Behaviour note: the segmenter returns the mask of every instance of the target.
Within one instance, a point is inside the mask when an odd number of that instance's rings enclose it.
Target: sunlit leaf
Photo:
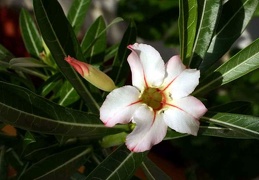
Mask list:
[[[58,135],[75,137],[76,136],[83,136],[89,138],[89,139],[94,138],[102,137],[111,134],[122,132],[123,130],[127,130],[127,125],[121,125],[110,128],[105,127],[99,119],[99,115],[78,111],[60,106],[37,95],[24,88],[2,82],[0,82],[0,88],[1,92],[6,92],[0,94],[0,107],[1,111],[0,116],[0,121],[1,121],[26,130],[40,133]]]
[[[227,113],[217,113],[209,112],[205,114],[201,119],[209,123],[211,123],[232,129],[240,133],[242,133],[246,135],[247,136],[251,136],[249,137],[259,139],[259,117],[252,116],[246,115],[235,114]]]
[[[71,67],[64,59],[67,55],[69,55],[79,60],[83,60],[84,58],[79,44],[72,28],[65,16],[63,11],[59,3],[55,0],[34,0],[33,2],[36,18],[44,40],[52,54],[63,75],[67,78],[85,102],[92,112],[99,112],[99,105],[92,96],[88,89],[86,85],[87,83],[78,73],[74,71]]]
[[[127,78],[129,74],[129,66],[127,63],[127,58],[130,52],[127,48],[128,45],[135,43],[137,34],[136,33],[136,27],[134,22],[131,22],[123,36],[116,55],[114,60],[112,69],[111,76],[115,83],[116,84],[124,84],[124,83]]]
[[[179,0],[179,6],[180,11],[179,18],[179,30],[180,40],[180,44],[181,60],[182,58],[184,64],[189,67],[191,62],[191,58],[193,49],[193,45],[195,40],[198,12],[197,6],[198,8],[197,1],[195,0],[187,0],[185,1]]]
[[[49,156],[34,164],[26,170],[26,171],[20,178],[21,180],[36,179],[68,179],[76,170],[78,168],[87,160],[87,157],[92,150],[90,147],[86,147],[82,146],[83,147],[78,147],[72,148],[56,154]]]
[[[117,149],[102,162],[88,175],[86,179],[88,180],[95,179],[103,179],[108,180],[121,179],[125,180],[129,179],[133,176],[135,172],[138,167],[146,157],[146,153],[138,153],[130,152],[125,146],[124,144]]]
[[[220,86],[228,83],[243,76],[252,71],[259,68],[259,50],[258,52],[259,46],[259,39],[257,39],[257,40],[231,58],[229,60],[219,67],[213,72],[209,73],[205,76],[201,77],[203,78],[194,93],[194,94],[198,94],[208,92],[208,91]]]
[[[142,164],[142,169],[143,169],[148,180],[160,180],[158,179],[165,180],[170,180],[171,178],[164,172],[154,163],[148,158],[146,158]]]
[[[74,0],[68,12],[67,17],[74,30],[74,31],[76,35],[79,31],[84,21],[88,8],[90,4],[90,0]]]
[[[199,24],[197,28],[197,32],[195,41],[192,53],[192,60],[191,67],[193,68],[197,68],[200,64],[206,53],[209,46],[214,33],[214,29],[221,11],[222,0],[199,0],[198,2],[197,0],[198,6],[198,20]]]
[[[229,0],[223,5],[223,9],[220,15],[219,23],[218,23],[215,34],[210,44],[210,46],[206,54],[203,62],[201,63],[200,68],[202,70],[207,70],[211,65],[222,57],[230,48],[235,41],[241,34],[244,30],[251,19],[256,8],[258,4],[258,0]]]
[[[29,12],[26,11],[28,10],[22,9],[20,15],[20,28],[24,43],[27,50],[31,55],[35,57],[39,57],[41,52],[43,51],[43,45],[41,39],[41,38],[33,20],[30,15]]]

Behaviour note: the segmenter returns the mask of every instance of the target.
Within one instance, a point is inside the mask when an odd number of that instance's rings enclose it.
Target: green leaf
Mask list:
[[[197,21],[198,13],[198,9],[197,1],[195,0],[187,0],[185,1],[179,0],[179,8],[180,12],[179,17],[179,30],[180,42],[180,46],[181,58],[184,64],[189,67],[191,62],[191,58],[193,49],[193,45],[195,40],[196,32]]]
[[[177,132],[169,128],[168,127],[167,133],[164,139],[162,140],[169,140],[176,139],[184,137],[189,136],[189,134],[185,134]]]
[[[216,125],[211,125],[207,126],[200,126],[198,135],[210,136],[217,137],[227,138],[238,139],[257,139],[251,136],[241,132],[233,129],[231,128],[215,126]]]
[[[33,20],[28,12],[24,9],[22,9],[20,15],[20,20],[19,18],[20,24],[20,28],[23,40],[26,48],[29,53],[34,57],[40,57],[40,54],[43,50],[43,45],[41,39],[41,38]]]
[[[34,164],[30,167],[27,170],[20,178],[20,180],[37,179],[68,179],[87,159],[87,158],[92,150],[92,149],[93,148],[81,146],[83,147],[77,147],[49,156]]]
[[[11,59],[9,65],[10,63],[10,68],[25,67],[48,67],[47,65],[40,61],[36,59],[29,57],[22,57],[18,58],[15,58]]]
[[[146,158],[142,164],[142,169],[143,169],[146,176],[148,180],[171,180],[171,178],[164,172],[152,162],[149,158]]]
[[[60,98],[58,104],[62,106],[67,106],[75,102],[80,99],[80,98],[76,91],[75,90],[68,81],[65,81],[61,87],[59,93],[59,95],[58,95]]]
[[[86,179],[92,180],[93,179],[101,179],[110,180],[121,179],[125,180],[129,179],[133,176],[135,172],[138,167],[146,157],[146,153],[138,153],[130,152],[125,146],[124,144],[117,149],[110,155],[88,175]]]
[[[14,59],[14,57],[5,47],[0,44],[0,69],[1,67],[8,68],[9,66],[9,62],[13,57]]]
[[[232,129],[240,133],[246,134],[244,135],[246,136],[250,136],[252,140],[254,138],[259,139],[259,117],[255,117],[253,116],[236,114],[226,113],[218,113],[208,112],[200,119],[203,120],[209,123],[211,123]]]
[[[218,25],[217,25],[215,34],[211,42],[208,50],[200,67],[202,71],[207,69],[224,55],[230,48],[235,41],[241,34],[251,19],[256,8],[258,4],[258,0],[228,0],[223,6],[223,10],[222,10]]]
[[[75,34],[77,34],[78,33],[80,29],[83,24],[86,14],[90,4],[90,0],[74,0],[68,12],[67,17],[74,30]]]
[[[92,112],[99,112],[99,106],[89,91],[87,87],[87,82],[63,59],[68,55],[69,55],[79,60],[83,60],[84,58],[80,46],[78,42],[71,26],[66,18],[62,9],[59,3],[55,0],[34,0],[33,2],[36,18],[44,40],[52,54],[58,66],[63,74],[70,82],[85,102]]]
[[[98,63],[103,62],[104,57],[106,48],[106,34],[102,32],[105,31],[106,27],[105,22],[102,16],[96,19],[96,20],[90,27],[84,37],[81,43],[82,50],[84,54],[84,56],[87,62],[91,64],[94,63],[94,64]]]
[[[198,6],[198,18],[199,24],[197,28],[197,32],[196,37],[193,48],[192,55],[192,60],[191,67],[193,68],[197,68],[200,64],[206,53],[209,46],[214,33],[214,29],[221,11],[222,0],[199,0],[198,2],[197,0]]]
[[[5,93],[0,93],[0,106],[1,112],[0,117],[0,121],[26,130],[45,134],[49,134],[67,136],[74,137],[83,136],[90,139],[93,138],[99,138],[111,134],[113,134],[128,130],[128,125],[120,125],[113,128],[106,128],[103,124],[99,119],[99,115],[96,115],[63,107],[58,105],[39,96],[24,88],[10,84],[6,83],[0,81],[0,91]]]
[[[194,94],[199,94],[207,92],[215,88],[228,83],[243,76],[248,73],[258,68],[259,68],[259,50],[258,52],[259,46],[259,39],[258,39],[231,58],[226,62],[215,70],[215,71],[203,76],[199,85],[195,91]]]
[[[62,86],[63,82],[61,73],[57,73],[47,79],[41,86],[38,91],[43,97],[47,96],[50,92],[54,92],[54,97],[59,90],[60,90],[60,86]]]
[[[23,145],[25,149],[26,147],[27,146],[32,143],[35,143],[36,141],[33,134],[31,132],[27,131],[25,134],[24,138],[23,139]]]
[[[135,23],[132,21],[129,25],[127,29],[124,34],[118,49],[117,53],[113,62],[113,66],[112,69],[111,76],[115,83],[116,84],[124,84],[124,83],[127,78],[129,74],[129,66],[127,63],[127,58],[130,53],[130,52],[127,48],[128,45],[135,43],[137,34],[136,29]]]

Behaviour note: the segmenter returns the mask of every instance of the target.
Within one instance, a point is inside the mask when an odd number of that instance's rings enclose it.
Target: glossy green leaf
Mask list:
[[[246,115],[235,114],[227,113],[218,113],[208,112],[200,119],[203,120],[209,123],[211,123],[232,129],[240,133],[246,134],[245,135],[245,136],[249,136],[252,138],[254,138],[259,139],[259,117],[252,116]]]
[[[52,54],[58,66],[63,74],[70,82],[85,102],[92,112],[99,112],[99,106],[89,91],[87,87],[87,82],[76,72],[71,67],[64,59],[68,55],[69,55],[79,60],[83,60],[84,58],[80,46],[78,42],[71,26],[66,18],[62,9],[59,3],[55,0],[34,0],[33,2],[36,18],[44,40]]]
[[[191,58],[193,49],[193,45],[195,40],[198,14],[198,8],[197,1],[195,0],[187,0],[185,1],[179,0],[179,6],[180,11],[179,18],[179,28],[180,44],[181,60],[182,58],[184,64],[189,67],[191,62]]]
[[[86,14],[90,4],[90,0],[74,0],[68,12],[67,17],[74,30],[75,34],[77,34],[78,33],[80,29],[83,24]]]
[[[34,164],[26,170],[26,171],[20,178],[20,180],[37,179],[68,179],[87,159],[87,158],[92,150],[92,149],[93,148],[81,146],[83,147],[78,147],[72,148],[56,154],[49,156]]]
[[[23,141],[23,148],[27,148],[25,147],[32,143],[35,143],[36,141],[35,137],[34,136],[31,132],[27,131],[24,136]]]
[[[142,161],[146,158],[146,153],[135,153],[128,150],[125,146],[126,145],[123,145],[118,148],[102,162],[88,175],[86,179],[88,180],[97,179],[101,179],[110,180],[121,179],[126,180],[131,178],[134,174],[139,165],[141,165]]]
[[[136,35],[137,37],[136,27],[134,22],[131,22],[128,27],[125,33],[124,34],[120,44],[116,55],[114,60],[112,69],[111,76],[117,86],[119,84],[124,84],[124,83],[127,78],[129,74],[129,70],[130,70],[129,66],[127,62],[127,58],[130,52],[127,48],[127,46],[136,42]]]
[[[58,95],[60,99],[59,100],[58,104],[62,106],[67,106],[75,102],[80,99],[80,98],[76,91],[75,90],[68,81],[65,81],[61,87]]]
[[[222,0],[199,0],[198,2],[197,0],[198,6],[198,22],[199,24],[197,28],[197,32],[192,53],[192,59],[191,68],[197,68],[200,64],[206,53],[209,46],[214,33],[214,29],[221,11]]]
[[[15,58],[11,59],[9,64],[10,66],[10,68],[25,67],[48,67],[47,65],[40,61],[36,59],[29,57],[22,57],[18,58]]]
[[[154,163],[148,158],[146,158],[142,164],[142,169],[143,169],[146,176],[148,180],[171,180],[171,178],[164,172]]]
[[[0,82],[0,91],[5,93],[0,93],[0,106],[1,112],[0,117],[0,121],[14,126],[20,128],[30,131],[46,134],[60,135],[73,137],[78,136],[83,136],[87,138],[96,138],[105,136],[111,134],[119,133],[128,129],[127,125],[120,125],[113,128],[106,128],[103,124],[99,119],[99,115],[96,115],[63,107],[58,105],[39,96],[24,88],[14,85],[2,82]]]
[[[29,12],[26,11],[28,10],[22,9],[20,15],[20,28],[24,43],[27,50],[33,57],[40,57],[40,53],[43,51],[43,45],[41,39],[41,38],[34,22],[29,13]]]
[[[90,27],[84,37],[81,44],[82,50],[83,52],[87,62],[91,64],[94,63],[94,64],[98,63],[103,62],[104,57],[106,48],[106,33],[103,33],[104,30],[105,32],[106,27],[105,22],[102,16],[101,16],[95,20],[95,21]]]
[[[201,63],[200,68],[202,70],[206,70],[213,64],[223,56],[230,48],[235,41],[241,34],[251,19],[256,8],[258,4],[258,0],[229,0],[223,5],[223,9],[221,13],[218,25],[217,25],[215,34],[210,44],[210,46],[206,54],[203,62]]]
[[[199,85],[195,91],[194,94],[199,94],[207,92],[215,88],[228,83],[243,76],[252,71],[259,68],[259,50],[258,52],[259,46],[259,39],[258,39],[231,58],[229,60],[219,67],[213,72],[213,71],[205,76],[202,77],[205,79],[201,79],[201,81]]]
[[[167,133],[164,139],[162,140],[169,140],[176,139],[188,136],[190,135],[186,134],[185,134],[177,132],[169,128],[168,127]]]

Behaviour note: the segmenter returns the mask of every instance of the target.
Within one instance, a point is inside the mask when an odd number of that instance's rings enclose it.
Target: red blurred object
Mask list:
[[[19,25],[19,12],[20,10],[7,7],[0,7],[0,25],[1,23],[0,30],[0,44],[1,44],[13,54],[14,56],[19,57],[23,57],[28,56],[28,54],[24,45],[22,37],[20,32]]]

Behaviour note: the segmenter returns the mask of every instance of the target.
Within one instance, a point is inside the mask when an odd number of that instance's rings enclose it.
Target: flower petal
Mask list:
[[[180,74],[181,74],[182,71],[186,69],[185,65],[182,62],[179,56],[177,55],[172,57],[171,57],[167,63],[166,66],[166,77],[163,83],[163,86],[166,87]]]
[[[181,133],[185,133],[194,135],[198,135],[197,134],[199,127],[199,121],[189,114],[175,107],[176,108],[170,108],[164,111],[163,116],[163,118],[165,122],[170,128],[175,130],[176,131]]]
[[[195,69],[185,69],[172,83],[168,88],[167,91],[170,92],[171,96],[173,99],[177,99],[188,96],[190,94],[191,94],[199,83],[200,71]]]
[[[128,148],[132,151],[137,152],[142,152],[151,149],[152,146],[162,141],[166,134],[167,130],[167,126],[163,120],[161,114],[156,113],[147,106],[146,105],[142,105],[141,107],[137,109],[133,117],[135,123],[136,121],[136,126],[134,130],[127,136],[126,140],[126,144]]]
[[[177,99],[173,100],[173,105],[181,109],[189,114],[195,118],[198,119],[202,116],[207,112],[207,109],[202,102],[198,99],[192,96],[188,96],[180,99]]]
[[[137,108],[141,106],[139,102],[139,97],[140,93],[138,89],[132,86],[126,86],[119,88],[112,91],[106,98],[100,109],[100,118],[106,126],[111,127],[118,123],[126,124],[126,123],[130,122],[134,112]]]
[[[130,66],[132,74],[132,84],[138,88],[142,91],[145,87],[156,87],[160,86],[163,82],[163,81],[165,74],[165,69],[164,62],[161,57],[158,51],[151,46],[150,45],[142,44],[134,43],[136,44],[130,45],[127,47],[133,52],[129,55],[128,60],[128,62]]]

